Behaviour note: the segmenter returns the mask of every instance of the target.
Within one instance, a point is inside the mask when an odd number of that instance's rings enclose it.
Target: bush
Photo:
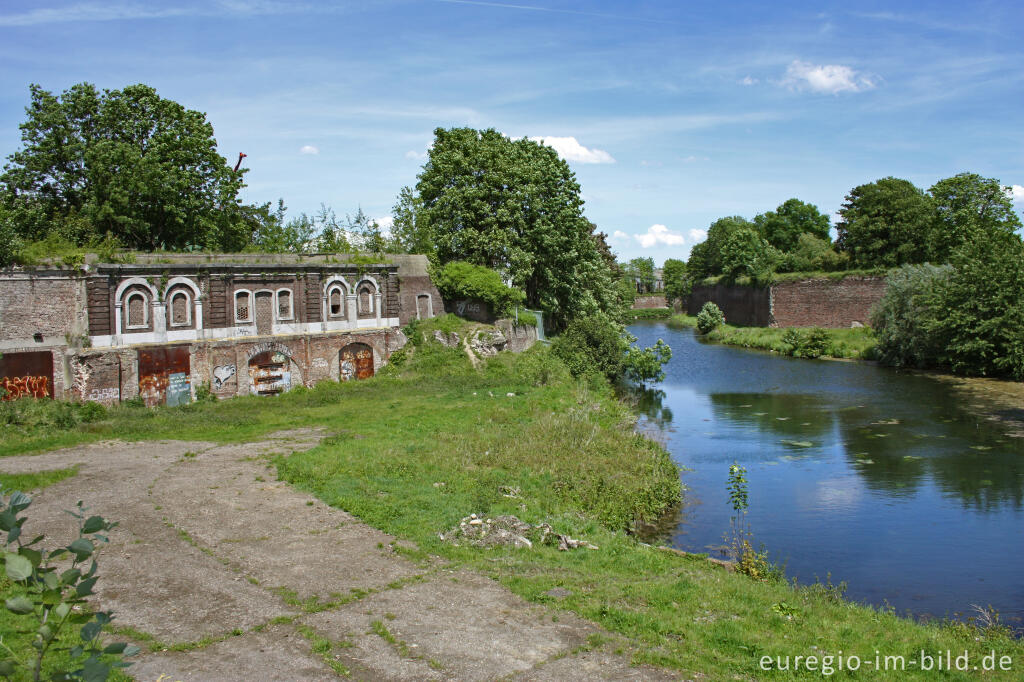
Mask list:
[[[547,347],[538,344],[524,353],[520,354],[516,360],[515,367],[517,374],[534,386],[542,386],[560,383],[569,377],[569,372],[566,366],[552,350]]]
[[[455,261],[433,271],[432,278],[439,291],[446,300],[471,299],[484,301],[489,305],[493,314],[500,317],[510,315],[513,311],[515,306],[520,305],[525,301],[525,293],[505,285],[497,272],[488,268],[459,261]]]
[[[938,364],[943,353],[942,344],[935,330],[939,317],[944,313],[937,300],[938,293],[952,274],[951,266],[924,265],[906,265],[890,274],[883,297],[876,305],[871,314],[871,324],[878,338],[877,351],[879,362],[898,367],[928,367]]]
[[[702,334],[706,334],[725,323],[725,315],[715,303],[708,301],[703,306],[697,316],[697,329]]]
[[[626,354],[634,338],[626,333],[618,324],[605,315],[599,313],[594,316],[579,318],[571,322],[563,333],[552,343],[552,351],[566,366],[573,375],[579,377],[591,372],[596,372],[610,379],[615,379],[621,376],[624,370]]]
[[[627,353],[625,365],[625,372],[628,378],[643,384],[649,381],[663,381],[665,377],[662,367],[672,358],[671,348],[660,338],[655,346],[642,349],[635,347],[630,347]]]
[[[794,328],[787,329],[782,338],[783,343],[791,348],[789,354],[795,357],[815,359],[830,353],[830,337],[828,331],[819,327],[815,327],[807,330]]]

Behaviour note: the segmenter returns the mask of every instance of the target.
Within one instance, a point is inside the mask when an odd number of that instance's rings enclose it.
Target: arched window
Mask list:
[[[242,290],[235,293],[235,321],[249,323],[253,322],[252,311],[251,293],[246,290]]]
[[[292,292],[287,289],[280,289],[276,292],[277,304],[277,320],[291,320],[293,317],[293,313]]]
[[[130,330],[135,329],[147,329],[149,322],[148,318],[149,312],[148,300],[145,294],[137,291],[130,292],[125,300],[126,318],[126,328]]]
[[[375,291],[373,285],[366,283],[362,283],[357,290],[358,302],[358,313],[361,315],[372,315],[374,312],[374,295]]]
[[[169,307],[170,326],[175,327],[186,327],[191,325],[191,297],[187,291],[179,289],[173,291],[170,296]]]
[[[344,290],[342,286],[335,284],[328,289],[328,314],[332,317],[345,317],[345,299]]]

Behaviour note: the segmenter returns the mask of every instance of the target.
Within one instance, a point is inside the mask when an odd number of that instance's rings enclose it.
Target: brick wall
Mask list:
[[[768,288],[749,286],[718,284],[711,286],[695,286],[687,305],[687,314],[696,315],[705,302],[712,301],[722,309],[728,323],[745,326],[802,327],[848,328],[857,324],[868,325],[871,309],[883,296],[886,284],[884,277],[847,277],[840,280],[821,278],[777,283]]]
[[[768,288],[721,284],[712,285],[699,285],[694,287],[688,302],[687,311],[689,315],[697,315],[704,304],[709,301],[713,302],[723,311],[727,323],[745,326],[770,326],[770,292]]]
[[[410,320],[417,318],[418,305],[428,308],[425,302],[421,304],[417,297],[424,295],[430,295],[429,311],[435,316],[442,315],[445,311],[445,305],[439,292],[429,277],[425,275],[403,276],[393,279],[397,283],[398,315],[401,326],[408,324]],[[426,317],[425,312],[421,312],[421,317]]]
[[[41,333],[47,341],[64,342],[65,335],[79,336],[88,332],[85,310],[85,288],[83,280],[63,274],[59,277],[24,273],[0,278],[0,340],[31,339],[37,333]]]
[[[651,295],[649,296],[640,296],[635,298],[631,309],[643,309],[664,308],[669,307],[665,295]]]
[[[804,327],[815,326],[830,328],[848,328],[855,324],[868,325],[871,307],[881,299],[886,285],[885,279],[880,277],[848,277],[841,280],[813,279],[776,284],[772,288],[772,315],[771,326],[785,327],[794,326]]]

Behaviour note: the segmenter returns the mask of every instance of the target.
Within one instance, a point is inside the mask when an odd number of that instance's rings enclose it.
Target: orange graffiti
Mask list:
[[[23,397],[46,398],[50,396],[49,385],[48,387],[49,377],[43,376],[26,376],[22,377],[6,377],[0,378],[0,386],[5,392],[2,399],[6,401],[16,400]]]

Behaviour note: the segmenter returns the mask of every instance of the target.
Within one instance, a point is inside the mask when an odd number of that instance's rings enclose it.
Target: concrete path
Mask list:
[[[614,654],[616,638],[578,617],[527,603],[490,579],[437,562],[425,569],[396,554],[391,537],[277,480],[268,456],[310,449],[321,440],[318,431],[302,430],[274,434],[259,443],[221,446],[200,442],[101,443],[40,455],[0,459],[0,472],[19,473],[79,466],[79,474],[35,494],[25,531],[31,536],[45,532],[48,547],[69,542],[73,519],[63,513],[81,499],[92,512],[120,522],[101,554],[96,608],[115,611],[115,624],[144,649],[128,672],[139,680],[167,682],[201,680],[460,680],[677,679],[661,669],[629,666],[628,656]]]

